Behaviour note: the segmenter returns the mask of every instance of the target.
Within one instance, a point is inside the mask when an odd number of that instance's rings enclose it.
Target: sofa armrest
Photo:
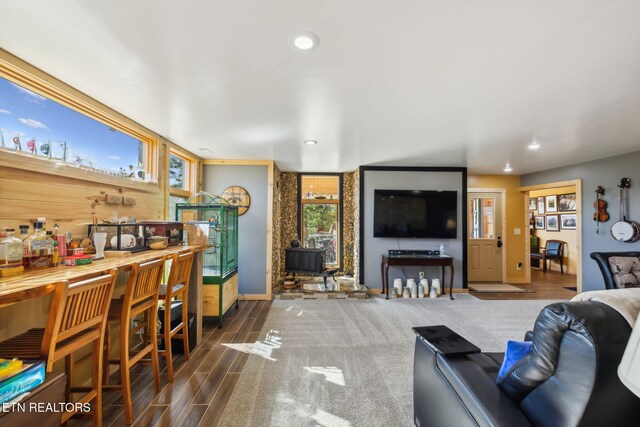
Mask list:
[[[481,352],[481,349],[447,327],[443,325],[433,325],[435,326],[414,327],[413,329],[421,340],[435,351],[446,356],[451,356],[468,354]]]

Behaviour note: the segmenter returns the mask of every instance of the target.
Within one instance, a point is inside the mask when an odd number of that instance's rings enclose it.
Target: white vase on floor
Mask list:
[[[418,298],[424,298],[425,296],[424,289],[425,289],[423,285],[422,284],[418,286]]]
[[[403,295],[402,294],[403,288],[402,280],[399,278],[397,278],[395,279],[394,280],[393,286],[396,290],[396,294],[399,296]]]
[[[410,296],[410,291],[409,287],[405,287],[402,296],[403,294],[403,298],[410,298],[411,294]]]
[[[439,279],[433,279],[432,282],[431,286],[436,289],[436,295],[440,295],[442,291],[440,281]]]

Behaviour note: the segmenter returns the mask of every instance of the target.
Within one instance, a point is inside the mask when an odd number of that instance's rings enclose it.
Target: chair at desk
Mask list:
[[[564,254],[563,254],[565,243],[564,241],[554,240],[546,240],[545,247],[541,249],[539,253],[531,253],[531,260],[538,260],[542,262],[543,271],[546,272],[547,270],[547,260],[559,260],[561,273],[563,273],[563,260]]]

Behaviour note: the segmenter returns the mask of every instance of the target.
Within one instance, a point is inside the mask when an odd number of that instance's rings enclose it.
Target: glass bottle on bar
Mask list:
[[[34,233],[23,241],[23,265],[28,269],[46,268],[51,266],[53,255],[53,240],[46,233],[44,229],[44,218],[38,218],[37,222],[34,223]]]
[[[6,230],[6,237],[0,240],[0,268],[9,268],[18,267],[22,265],[23,252],[22,247],[22,241],[14,235],[15,229],[10,228]]]
[[[24,241],[29,235],[29,230],[30,226],[28,225],[20,225],[19,228],[19,235],[15,237],[17,237],[21,239],[19,240]]]

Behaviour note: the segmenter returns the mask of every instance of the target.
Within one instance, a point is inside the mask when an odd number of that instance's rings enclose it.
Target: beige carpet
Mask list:
[[[502,292],[500,293],[509,292],[534,292],[533,290],[525,289],[515,286],[509,284],[497,283],[484,283],[482,284],[468,284],[469,291],[470,290],[481,293],[491,293]]]
[[[251,352],[220,422],[223,427],[246,426],[325,426],[338,427],[361,426],[382,426],[389,427],[412,426],[413,403],[412,392],[413,352],[415,336],[411,327],[438,324],[445,324],[480,347],[484,351],[502,351],[508,339],[521,339],[531,327],[541,308],[553,301],[484,301],[467,294],[457,294],[455,302],[443,297],[436,299],[399,299],[387,301],[381,298],[362,300],[275,300],[257,342],[242,350]]]

